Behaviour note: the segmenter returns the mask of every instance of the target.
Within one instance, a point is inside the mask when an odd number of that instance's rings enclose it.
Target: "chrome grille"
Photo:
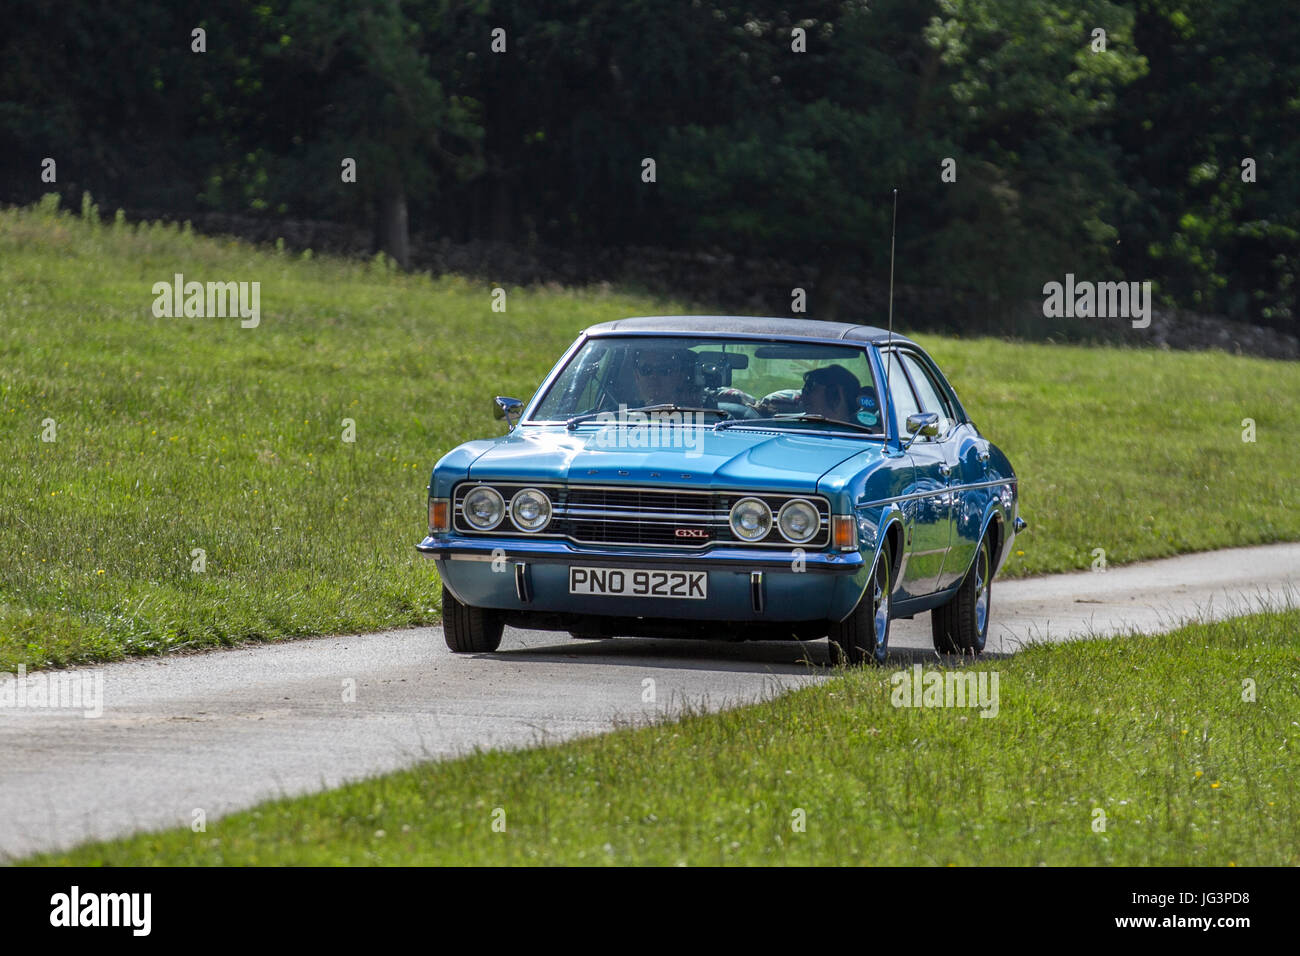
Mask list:
[[[811,550],[825,547],[829,542],[830,509],[827,500],[815,495],[770,494],[747,491],[710,492],[599,485],[553,485],[489,481],[465,481],[454,492],[453,525],[459,534],[522,535],[508,520],[492,532],[476,532],[463,522],[463,498],[475,485],[488,484],[500,491],[508,502],[513,493],[524,487],[534,487],[546,493],[552,502],[554,519],[546,531],[526,537],[565,537],[576,543],[655,546],[697,550],[715,544],[793,548],[781,535],[774,521],[772,531],[760,542],[742,542],[732,534],[728,520],[730,506],[743,497],[758,497],[767,503],[775,516],[783,503],[793,498],[805,498],[817,508],[821,520],[818,535],[800,547]]]
[[[560,512],[563,530],[575,541],[590,543],[611,543],[690,547],[703,547],[717,539],[720,529],[714,496],[710,493],[571,486],[566,490]],[[720,524],[725,528],[727,516],[723,512]]]

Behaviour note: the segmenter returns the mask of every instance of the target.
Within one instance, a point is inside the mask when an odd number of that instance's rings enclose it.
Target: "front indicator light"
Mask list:
[[[856,519],[850,515],[833,515],[832,520],[832,543],[837,550],[847,551],[857,550]]]
[[[430,533],[443,533],[450,530],[449,513],[449,498],[430,498],[428,504],[428,521]]]

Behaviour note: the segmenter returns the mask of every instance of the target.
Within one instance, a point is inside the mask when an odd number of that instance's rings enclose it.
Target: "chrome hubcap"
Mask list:
[[[990,589],[989,571],[989,547],[985,542],[981,547],[976,567],[976,586],[975,621],[977,632],[982,635],[985,629],[988,613]]]
[[[890,600],[887,583],[888,573],[881,561],[874,576],[873,595],[875,643],[879,647],[886,641],[889,619]]]

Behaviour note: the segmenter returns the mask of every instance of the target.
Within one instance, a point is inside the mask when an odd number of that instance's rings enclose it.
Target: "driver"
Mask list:
[[[633,384],[638,400],[635,404],[641,406],[671,404],[699,408],[704,402],[702,391],[694,382],[694,355],[689,349],[650,346],[637,349],[632,353]]]
[[[857,410],[855,406],[860,386],[858,378],[841,365],[833,364],[805,373],[802,394],[803,407],[805,412],[847,422],[854,422]]]

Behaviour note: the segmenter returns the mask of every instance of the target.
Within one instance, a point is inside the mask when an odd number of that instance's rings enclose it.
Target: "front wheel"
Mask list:
[[[475,607],[464,604],[457,600],[444,585],[442,591],[443,629],[447,646],[455,653],[488,653],[497,650],[502,640],[504,625],[499,614],[489,609]]]
[[[991,603],[991,585],[993,573],[991,537],[987,532],[981,542],[974,563],[953,598],[946,604],[931,611],[932,635],[935,649],[941,653],[977,655],[985,648]]]
[[[880,551],[866,592],[853,612],[844,621],[832,624],[829,633],[832,662],[858,665],[866,663],[884,664],[887,654],[890,620],[892,582],[891,577],[891,561],[889,548],[886,544]]]

